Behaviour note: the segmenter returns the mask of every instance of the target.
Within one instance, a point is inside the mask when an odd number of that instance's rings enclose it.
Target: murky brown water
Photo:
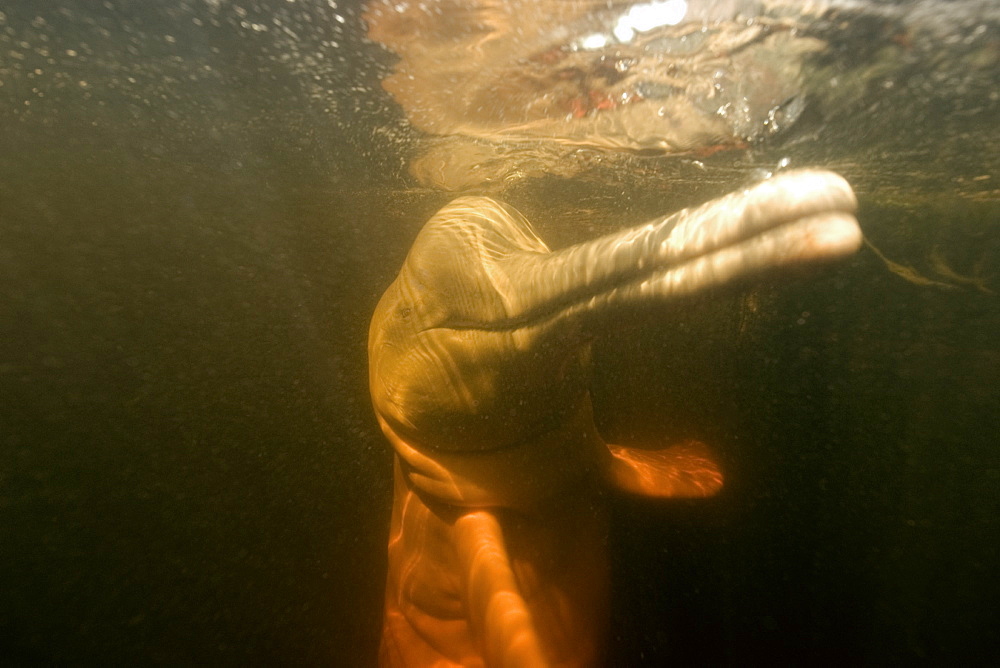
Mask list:
[[[358,6],[342,2],[68,2],[14,1],[0,8],[0,543],[0,645],[18,662],[367,665],[375,651],[381,612],[392,460],[368,406],[365,348],[369,315],[424,219],[454,195],[410,173],[411,160],[435,144],[412,127],[379,82],[391,72],[393,57],[365,39]],[[609,439],[638,443],[693,434],[724,452],[727,488],[715,501],[663,504],[614,499],[614,665],[835,659],[871,662],[975,656],[995,648],[1000,457],[996,448],[1000,255],[995,72],[988,61],[955,66],[951,54],[997,59],[997,24],[973,17],[939,24],[956,39],[929,50],[892,33],[905,76],[860,66],[869,53],[814,66],[815,76],[844,66],[871,85],[842,108],[807,106],[789,132],[709,155],[656,156],[478,141],[492,164],[518,167],[474,186],[502,196],[523,211],[556,246],[730,191],[783,166],[826,166],[848,176],[862,200],[859,218],[871,245],[831,273],[625,317],[619,335],[597,343],[595,393],[599,424]],[[957,71],[994,73],[991,80],[936,78]]]

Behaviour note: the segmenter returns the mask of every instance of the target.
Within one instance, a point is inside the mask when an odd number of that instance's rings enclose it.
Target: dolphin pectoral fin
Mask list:
[[[542,667],[549,665],[544,656],[530,610],[521,593],[503,538],[501,527],[495,515],[488,511],[469,512],[458,519],[454,526],[455,547],[464,581],[464,591],[470,624],[483,652],[487,665],[506,666]]]
[[[606,479],[616,488],[637,495],[662,498],[702,498],[714,496],[723,487],[723,474],[709,446],[693,439],[656,450],[647,450],[608,444],[607,448],[611,456],[604,471]]]

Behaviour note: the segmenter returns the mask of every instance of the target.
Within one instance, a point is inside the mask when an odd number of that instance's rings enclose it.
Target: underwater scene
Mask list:
[[[0,5],[0,648],[4,665],[587,666],[988,663],[1000,647],[1000,5],[990,0],[364,0],[7,0]]]

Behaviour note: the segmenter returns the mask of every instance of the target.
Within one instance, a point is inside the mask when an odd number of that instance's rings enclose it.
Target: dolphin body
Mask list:
[[[593,666],[602,662],[609,607],[606,518],[598,492],[602,484],[649,496],[709,496],[722,486],[721,472],[702,443],[686,442],[659,450],[634,450],[604,443],[596,430],[588,385],[588,343],[608,329],[614,310],[676,300],[773,271],[832,260],[855,252],[863,239],[854,214],[857,202],[850,187],[838,174],[796,170],[706,204],[552,253],[527,220],[511,206],[486,197],[461,197],[443,208],[421,229],[399,273],[378,304],[369,330],[370,391],[380,426],[396,451],[385,614],[379,663],[386,666]]]

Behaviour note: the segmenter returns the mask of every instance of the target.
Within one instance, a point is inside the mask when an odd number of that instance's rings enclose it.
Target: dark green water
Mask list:
[[[392,100],[377,87],[392,58],[363,39],[357,6],[323,2],[50,2],[13,1],[0,6],[0,638],[4,660],[18,664],[371,665],[379,633],[392,460],[367,401],[367,320],[423,221],[452,195],[418,187],[405,171],[413,140]],[[830,272],[624,317],[620,331],[596,345],[595,403],[601,428],[610,440],[641,442],[694,434],[720,447],[728,477],[724,494],[709,502],[660,504],[613,498],[614,665],[844,661],[877,664],[981,657],[998,649],[1000,470],[1000,347],[1000,202],[993,123],[937,102],[895,142],[879,113],[840,124],[813,118],[791,142],[706,158],[703,170],[684,162],[635,157],[571,180],[546,177],[515,182],[502,194],[535,220],[541,234],[559,245],[740,187],[760,169],[789,156],[793,165],[828,165],[848,175],[862,199],[859,219],[871,243],[890,261],[911,268],[908,281],[869,248]]]

